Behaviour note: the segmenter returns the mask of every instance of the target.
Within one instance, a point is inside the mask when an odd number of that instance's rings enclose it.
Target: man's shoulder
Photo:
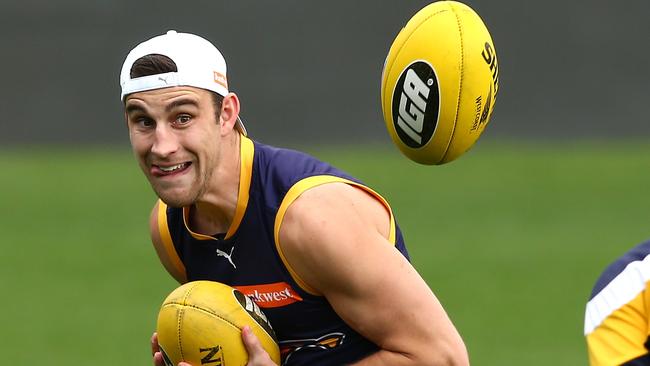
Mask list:
[[[261,177],[291,185],[307,177],[318,175],[332,175],[354,180],[352,176],[330,164],[305,152],[289,148],[278,147],[265,144],[255,141],[255,165],[257,170]]]
[[[278,165],[285,165],[289,162],[303,161],[308,162],[315,162],[324,163],[308,153],[294,149],[269,145],[255,141],[254,140],[255,150],[255,154],[258,159],[264,163]]]

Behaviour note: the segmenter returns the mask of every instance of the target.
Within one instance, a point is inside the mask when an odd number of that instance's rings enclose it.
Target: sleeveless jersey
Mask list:
[[[276,148],[255,142],[242,135],[241,140],[241,169],[238,202],[233,222],[224,237],[220,239],[191,232],[187,223],[188,208],[172,208],[159,201],[159,230],[166,251],[176,269],[185,274],[188,281],[209,280],[221,282],[236,288],[253,299],[266,315],[276,334],[281,352],[283,365],[341,365],[354,362],[378,350],[377,346],[354,331],[338,316],[324,297],[320,296],[299,277],[285,259],[278,241],[279,229],[288,206],[304,191],[318,185],[333,182],[343,182],[362,189],[383,203],[390,214],[391,225],[389,241],[408,259],[402,236],[388,204],[380,195],[345,173],[306,154],[291,150]],[[341,250],[345,250],[345,243],[341,243]]]
[[[637,366],[650,365],[649,347],[650,343],[650,287],[650,240],[633,248],[606,268],[594,286],[591,297],[586,307],[584,332],[586,337],[590,362],[590,366],[618,365]]]

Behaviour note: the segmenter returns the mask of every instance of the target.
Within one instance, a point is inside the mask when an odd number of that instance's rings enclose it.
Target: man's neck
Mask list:
[[[210,191],[203,195],[202,199],[191,206],[188,215],[188,224],[193,231],[202,234],[211,236],[227,232],[233,220],[238,203],[240,184],[241,158],[241,138],[239,133],[234,133],[231,139],[225,140],[219,165],[211,177]]]

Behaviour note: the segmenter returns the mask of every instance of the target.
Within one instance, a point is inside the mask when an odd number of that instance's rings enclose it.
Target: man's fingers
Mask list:
[[[154,332],[151,338],[151,343],[152,355],[153,355],[157,352],[159,352],[159,347],[158,343],[157,334],[158,333]]]
[[[164,361],[161,352],[155,352],[153,356],[154,365],[157,366],[165,366],[164,363]]]
[[[255,336],[253,332],[249,326],[245,326],[242,330],[242,339],[249,356],[249,360],[247,366],[267,366],[276,365],[271,359],[269,355],[263,347],[259,339]]]
[[[154,365],[155,366],[165,366],[163,358],[159,348],[157,336],[157,332],[154,332],[152,336],[150,341],[151,345],[151,349]]]
[[[257,337],[254,334],[249,326],[245,326],[242,330],[242,339],[249,356],[249,365],[273,364]],[[154,333],[151,338],[151,346],[154,363],[155,366],[165,366],[162,354],[158,344],[157,333]],[[189,364],[181,361],[178,366],[192,366]]]
[[[242,338],[245,346],[250,356],[254,356],[260,352],[265,352],[256,336],[253,333],[249,326],[245,326],[242,330]]]

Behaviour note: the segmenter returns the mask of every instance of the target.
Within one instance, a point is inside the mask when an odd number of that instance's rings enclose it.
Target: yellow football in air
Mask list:
[[[382,74],[381,93],[381,104],[386,127],[393,141],[405,156],[419,163],[431,165],[447,163],[457,158],[473,146],[487,125],[493,112],[499,85],[499,73],[496,51],[488,29],[476,12],[466,5],[455,1],[437,1],[423,8],[411,18],[395,39],[386,58]]]

